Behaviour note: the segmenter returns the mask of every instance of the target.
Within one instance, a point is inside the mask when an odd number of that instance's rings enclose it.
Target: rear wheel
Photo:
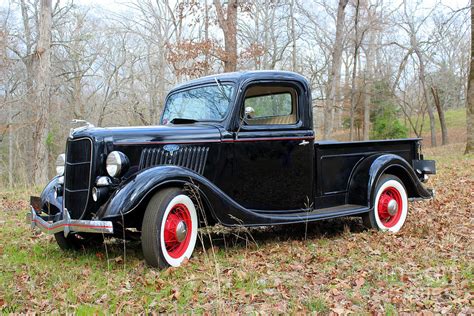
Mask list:
[[[365,225],[370,228],[376,228],[383,231],[398,232],[404,224],[406,220],[408,212],[408,199],[406,190],[402,182],[398,177],[391,175],[383,175],[379,180],[376,187],[376,192],[373,203],[373,207],[371,211],[363,216],[363,220]]]
[[[183,261],[190,258],[194,250],[197,237],[198,223],[198,219],[196,209],[194,203],[183,190],[176,188],[169,188],[158,192],[151,199],[146,209],[142,225],[142,248],[145,259],[148,264],[155,267],[165,268],[170,266],[179,267]]]

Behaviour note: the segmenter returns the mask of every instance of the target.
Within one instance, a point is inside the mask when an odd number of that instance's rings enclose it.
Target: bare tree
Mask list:
[[[34,150],[34,156],[33,175],[35,184],[44,184],[48,179],[48,170],[49,160],[48,154],[47,141],[49,130],[50,95],[51,83],[51,37],[52,15],[52,5],[51,0],[41,0],[40,5],[39,32],[36,50],[34,53],[34,58],[36,66],[36,72],[35,85],[37,114],[35,124],[35,129],[33,134]]]
[[[376,17],[375,7],[371,6],[367,8],[368,22],[368,41],[366,51],[365,80],[363,88],[363,140],[369,140],[370,124],[371,96],[372,91],[373,87],[374,75],[374,68],[376,49],[376,25],[379,24]]]
[[[417,3],[406,1],[401,4],[383,0],[339,0],[331,2],[316,0],[260,0],[250,1],[228,0],[185,1],[149,0],[126,1],[116,4],[124,9],[105,13],[102,8],[72,1],[16,0],[0,5],[0,77],[0,182],[12,184],[29,181],[27,170],[35,169],[35,180],[39,183],[46,180],[47,157],[65,150],[59,140],[65,138],[70,127],[64,128],[63,123],[73,118],[81,117],[103,125],[157,124],[167,90],[175,84],[199,76],[217,72],[253,69],[285,69],[299,71],[310,80],[315,126],[321,137],[347,139],[369,138],[374,120],[380,118],[385,109],[394,112],[390,119],[400,119],[411,129],[410,133],[420,138],[430,132],[427,117],[432,128],[439,116],[443,145],[449,138],[445,111],[467,105],[468,144],[472,142],[472,91],[468,94],[472,79],[469,75],[469,17],[466,10],[453,10],[443,5],[421,6]],[[23,141],[34,135],[34,143]],[[339,132],[342,127],[351,131]]]
[[[351,90],[350,116],[350,141],[354,140],[354,131],[355,113],[356,101],[357,103],[356,96],[356,85],[357,67],[359,52],[360,44],[362,40],[363,35],[364,34],[360,35],[359,24],[360,0],[357,0],[356,2],[354,22],[354,33],[355,31],[354,40],[353,67],[352,73]]]
[[[13,186],[13,161],[13,126],[12,128],[13,121],[13,106],[12,102],[9,102],[11,86],[10,88],[10,79],[8,75],[9,61],[7,57],[7,42],[8,34],[6,26],[7,19],[5,19],[5,23],[2,24],[3,29],[0,33],[0,85],[3,89],[3,97],[1,109],[5,110],[5,106],[7,109],[7,119],[6,126],[4,127],[0,125],[0,144],[3,140],[5,135],[8,131],[8,164],[7,168],[8,178],[8,184],[10,187]]]
[[[291,36],[292,44],[292,55],[291,69],[292,71],[296,71],[297,67],[297,62],[296,57],[297,59],[296,45],[297,35],[296,37],[295,18],[295,0],[290,0],[290,11],[289,9],[290,17],[289,15],[290,23]]]
[[[345,15],[345,9],[348,3],[348,0],[339,0],[336,22],[336,33],[334,41],[330,71],[328,81],[329,90],[327,94],[327,100],[325,104],[324,115],[324,131],[323,138],[327,139],[331,136],[333,127],[333,120],[334,114],[339,98],[339,92],[341,71],[343,44],[343,34]],[[358,17],[356,15],[356,28],[357,26],[357,21]]]
[[[465,154],[474,153],[474,4],[471,0],[471,53],[470,68],[468,80],[467,105],[466,103],[466,118],[467,136],[467,140]]]
[[[441,129],[442,135],[442,145],[444,145],[448,144],[448,137],[446,121],[445,119],[443,107],[440,100],[439,93],[437,88],[433,86],[431,86],[431,92],[433,97],[433,101],[437,110],[440,122]]]
[[[229,0],[227,4],[223,6],[221,3],[221,0],[214,0],[214,4],[216,11],[218,23],[224,34],[224,52],[222,58],[224,65],[224,72],[230,72],[235,71],[237,67],[237,22],[238,0]]]
[[[433,107],[430,100],[429,95],[428,89],[426,81],[427,76],[426,73],[426,64],[425,57],[420,46],[420,42],[418,38],[421,28],[427,19],[428,16],[423,19],[417,24],[413,15],[408,12],[407,4],[408,3],[404,2],[404,15],[405,19],[404,24],[407,25],[402,27],[407,33],[409,37],[410,41],[410,47],[416,56],[418,63],[418,74],[423,93],[424,101],[426,105],[429,118],[431,139],[431,145],[436,146],[437,144],[436,137],[435,120]]]

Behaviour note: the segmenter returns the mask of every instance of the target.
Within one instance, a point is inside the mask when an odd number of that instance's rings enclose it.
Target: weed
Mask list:
[[[305,306],[307,307],[309,311],[314,312],[321,313],[325,313],[329,312],[329,308],[327,302],[322,298],[311,298],[305,302]]]
[[[384,306],[385,312],[387,316],[393,316],[398,315],[397,310],[395,306],[389,303],[385,303]]]

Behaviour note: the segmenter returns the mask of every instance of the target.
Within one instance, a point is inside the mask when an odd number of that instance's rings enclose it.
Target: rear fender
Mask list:
[[[403,183],[406,189],[409,198],[432,198],[431,193],[425,188],[416,175],[413,169],[407,161],[398,155],[390,154],[377,154],[368,157],[360,162],[355,168],[351,176],[349,183],[347,202],[349,204],[366,205],[371,208],[377,182],[383,174],[391,174],[397,176]]]

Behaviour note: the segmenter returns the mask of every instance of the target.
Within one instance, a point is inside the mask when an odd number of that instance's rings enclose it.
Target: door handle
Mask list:
[[[299,143],[300,146],[304,146],[310,143],[309,142],[309,141],[304,140]]]

